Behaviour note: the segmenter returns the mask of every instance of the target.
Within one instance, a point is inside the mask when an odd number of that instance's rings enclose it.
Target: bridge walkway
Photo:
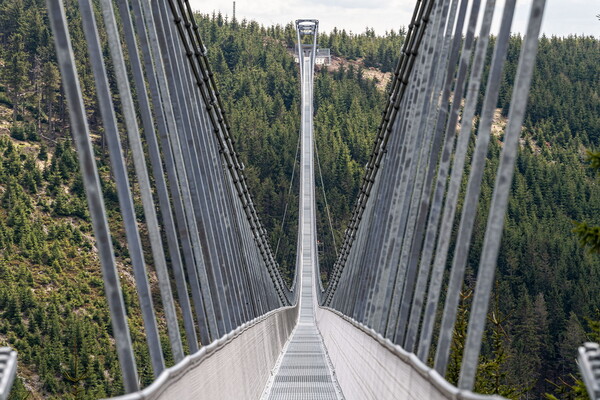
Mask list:
[[[335,400],[343,398],[338,385],[321,336],[316,326],[315,318],[316,296],[316,266],[317,260],[315,214],[313,146],[313,98],[312,94],[313,84],[313,57],[305,55],[302,59],[302,90],[301,165],[300,180],[301,184],[300,217],[301,257],[299,261],[301,275],[300,312],[297,325],[289,341],[286,345],[275,368],[275,374],[267,386],[264,398],[271,400],[306,400],[310,399]]]

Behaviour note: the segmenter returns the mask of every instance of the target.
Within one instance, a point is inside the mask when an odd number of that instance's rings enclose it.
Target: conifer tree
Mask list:
[[[577,223],[574,231],[578,236],[582,245],[589,246],[589,251],[591,252],[600,254],[600,226],[589,226],[586,222]],[[587,160],[595,171],[600,174],[600,152],[596,152],[588,151]]]

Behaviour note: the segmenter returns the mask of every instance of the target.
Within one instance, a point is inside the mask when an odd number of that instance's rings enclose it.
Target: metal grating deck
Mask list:
[[[321,336],[316,327],[314,320],[314,312],[312,307],[302,307],[299,322],[289,342],[284,350],[274,377],[270,383],[270,387],[266,391],[269,400],[337,400],[343,398],[334,376]],[[312,297],[310,293],[311,279],[306,279],[307,274],[303,272],[303,279],[302,296],[303,304],[312,303]],[[305,296],[306,288],[310,294]]]
[[[312,280],[305,271],[303,275],[302,296],[302,304],[299,322],[280,359],[275,375],[267,389],[265,398],[271,400],[338,400],[343,398],[334,376],[330,362],[327,356],[321,336],[317,329],[314,319],[314,310],[305,304],[312,304],[311,285]]]

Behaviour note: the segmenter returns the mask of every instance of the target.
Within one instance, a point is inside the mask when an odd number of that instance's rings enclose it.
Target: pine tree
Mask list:
[[[9,91],[13,105],[13,111],[14,119],[17,120],[22,96],[27,79],[28,63],[26,58],[26,54],[24,50],[24,37],[19,33],[14,33],[11,37],[11,48],[6,70],[5,73],[8,75]]]
[[[576,227],[572,230],[576,233],[579,238],[582,245],[588,247],[590,252],[596,253],[600,254],[600,226],[590,226],[585,222],[576,223]],[[590,164],[590,166],[600,174],[600,152],[596,152],[588,151],[587,160]]]

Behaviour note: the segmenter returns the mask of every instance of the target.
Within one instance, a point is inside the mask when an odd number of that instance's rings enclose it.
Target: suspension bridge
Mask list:
[[[473,267],[477,274],[458,386],[445,380],[486,158],[516,2],[508,0],[500,7],[492,0],[417,0],[354,211],[327,286],[321,282],[317,246],[313,121],[313,80],[318,48],[318,20],[296,20],[299,73],[301,78],[300,193],[296,272],[290,288],[283,279],[253,203],[211,68],[189,1],[100,0],[97,14],[91,0],[78,1],[125,231],[140,307],[144,330],[155,380],[147,388],[141,388],[107,217],[67,20],[61,0],[46,0],[75,143],[86,192],[126,394],[117,399],[472,399],[499,398],[473,393],[478,362],[518,146],[536,54],[545,0],[533,0],[519,59],[505,134],[478,264]],[[137,183],[160,294],[161,308],[175,365],[166,367],[143,247],[134,204],[131,175]],[[597,344],[581,347],[579,363],[591,397],[600,398]],[[0,352],[0,399],[6,399],[16,372],[16,352],[3,348]],[[109,80],[98,23],[104,27],[113,74]],[[127,139],[135,168],[131,174],[121,144]],[[494,47],[486,80],[484,72],[487,47]],[[490,41],[493,17],[501,21],[494,41]],[[115,110],[122,116],[124,128],[120,128]],[[455,217],[461,221],[453,234]]]

